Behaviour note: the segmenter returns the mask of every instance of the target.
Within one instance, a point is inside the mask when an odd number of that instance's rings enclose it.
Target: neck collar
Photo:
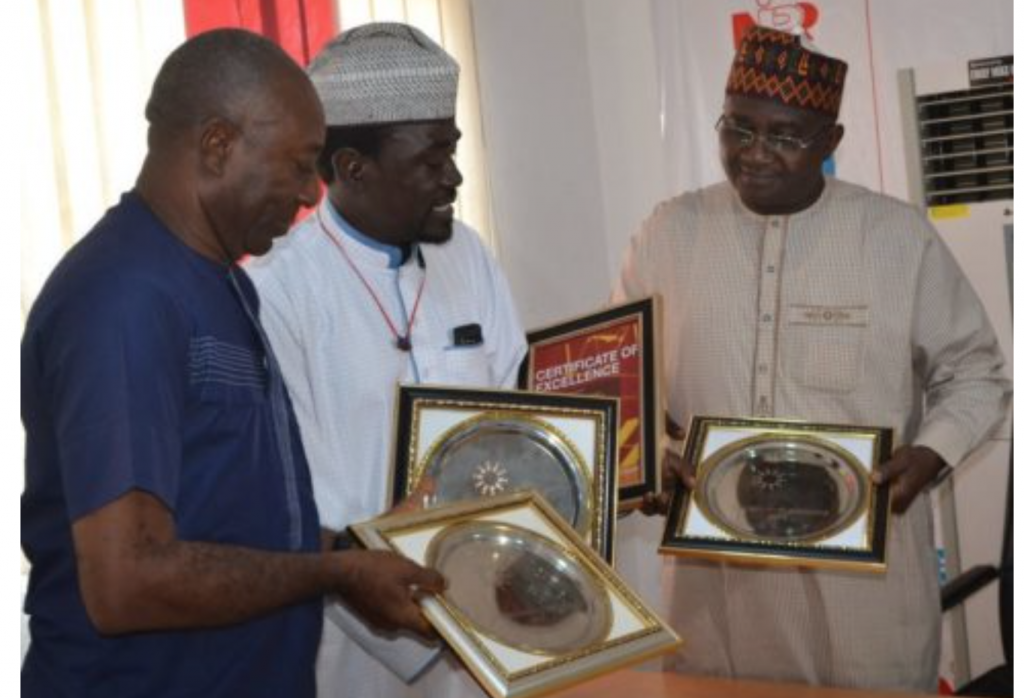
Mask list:
[[[737,192],[731,185],[728,185],[731,195],[736,204],[745,215],[751,218],[763,221],[774,218],[801,218],[812,214],[822,207],[826,201],[830,196],[832,188],[832,177],[825,176],[823,189],[813,203],[802,209],[791,213],[779,214],[764,214],[756,212],[746,206]]]
[[[326,208],[332,220],[341,232],[348,238],[367,248],[380,252],[387,256],[388,268],[397,268],[403,265],[409,258],[415,249],[415,245],[402,246],[390,245],[376,240],[357,229],[337,210],[329,198],[325,197]]]

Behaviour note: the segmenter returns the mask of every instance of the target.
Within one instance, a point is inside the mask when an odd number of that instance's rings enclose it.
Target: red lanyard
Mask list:
[[[321,211],[317,210],[317,218],[323,232],[339,251],[350,267],[358,277],[376,305],[379,311],[395,339],[395,345],[400,351],[408,352],[412,350],[411,334],[421,300],[426,278],[425,271],[418,290],[411,315],[409,319],[406,333],[401,335],[371,286],[352,260],[344,247],[328,229],[322,220]]]

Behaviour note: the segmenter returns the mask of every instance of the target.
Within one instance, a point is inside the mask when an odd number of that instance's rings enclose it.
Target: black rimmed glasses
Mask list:
[[[789,135],[770,133],[764,133],[739,126],[729,121],[722,114],[715,125],[715,129],[724,143],[737,147],[744,148],[752,147],[757,139],[760,139],[766,148],[780,154],[795,154],[809,148],[825,135],[832,131],[836,124],[830,123],[815,133],[803,138]]]

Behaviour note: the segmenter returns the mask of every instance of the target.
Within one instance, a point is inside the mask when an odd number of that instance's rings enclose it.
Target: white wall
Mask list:
[[[584,4],[587,33],[587,49],[589,57],[600,180],[602,185],[607,259],[610,278],[617,278],[622,255],[632,235],[658,202],[675,193],[669,190],[668,161],[663,142],[650,5],[646,2],[623,2],[619,0],[586,0]]]
[[[473,4],[485,139],[491,171],[495,227],[501,261],[509,276],[526,327],[532,327],[591,310],[605,298],[608,286],[602,185],[598,173],[594,109],[586,47],[586,28],[582,4],[573,0],[545,2],[486,0]]]
[[[499,253],[528,329],[594,310],[606,300],[628,238],[664,193],[653,51],[648,3],[610,0],[475,0],[473,4],[486,144],[490,165]]]

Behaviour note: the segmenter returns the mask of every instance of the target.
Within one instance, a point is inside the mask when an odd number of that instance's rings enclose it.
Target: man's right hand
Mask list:
[[[386,631],[408,630],[429,639],[435,638],[436,634],[422,613],[417,599],[425,595],[442,593],[446,587],[446,582],[438,572],[423,567],[392,552],[384,551],[352,550],[338,553],[343,567],[343,576],[339,588],[339,594],[348,605],[375,628]]]

